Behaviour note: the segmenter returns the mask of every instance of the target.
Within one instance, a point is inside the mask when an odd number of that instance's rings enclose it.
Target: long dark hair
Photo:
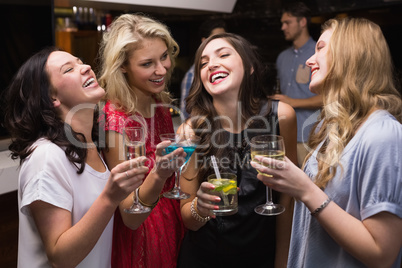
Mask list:
[[[84,135],[76,132],[58,116],[58,112],[54,107],[50,94],[51,90],[51,86],[49,76],[46,70],[46,63],[50,54],[55,51],[59,51],[59,49],[54,47],[49,47],[40,51],[27,60],[20,68],[14,77],[5,94],[5,125],[11,136],[12,141],[9,147],[12,159],[20,158],[20,165],[34,150],[31,145],[37,140],[41,138],[45,138],[63,148],[67,157],[77,168],[77,174],[82,173],[85,167],[85,162],[87,154],[87,149],[83,146],[78,146],[73,144],[68,140],[67,135],[71,135],[78,141],[86,142]],[[98,133],[93,131],[93,136],[96,137]],[[97,129],[95,123],[94,130]]]
[[[217,144],[223,144],[226,135],[221,131],[222,127],[220,120],[214,120],[218,115],[213,104],[212,96],[206,91],[201,80],[200,74],[202,53],[209,42],[213,40],[222,38],[232,45],[240,56],[242,60],[244,68],[244,76],[240,87],[238,99],[241,106],[241,116],[242,124],[245,124],[252,117],[260,113],[262,102],[268,100],[264,93],[263,84],[263,77],[265,70],[260,60],[260,57],[255,48],[245,39],[238,35],[230,33],[221,33],[210,37],[203,42],[198,49],[195,56],[195,67],[194,78],[189,95],[186,99],[186,109],[191,115],[190,119],[191,125],[194,130],[201,138],[201,145],[197,151],[197,155],[205,158],[205,156],[215,155],[218,157],[223,156],[225,148],[216,148],[210,144],[213,137]],[[209,170],[200,170],[197,176],[201,179]],[[218,131],[212,134],[211,130]]]

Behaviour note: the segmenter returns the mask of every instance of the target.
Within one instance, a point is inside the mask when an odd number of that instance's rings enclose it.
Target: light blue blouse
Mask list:
[[[326,187],[325,192],[337,205],[356,218],[362,220],[384,211],[394,214],[402,219],[402,126],[394,117],[384,110],[379,110],[372,114],[345,148],[341,158],[343,171],[338,167],[335,176]],[[311,216],[309,211],[303,203],[297,202],[295,206],[288,267],[365,267],[362,263],[353,257],[337,244],[326,232],[315,218]],[[317,150],[308,160],[304,170],[312,179],[317,173]],[[400,249],[399,254],[392,267],[400,268],[402,249]]]

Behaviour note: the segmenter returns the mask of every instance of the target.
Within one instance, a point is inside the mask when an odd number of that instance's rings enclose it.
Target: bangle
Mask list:
[[[194,204],[197,202],[198,197],[195,197],[192,202],[191,205],[191,214],[194,219],[200,222],[205,223],[209,221],[211,219],[210,216],[202,217],[197,211]]]
[[[140,204],[144,206],[149,207],[152,209],[157,205],[160,199],[160,197],[158,194],[158,199],[152,204],[148,204],[142,201],[139,196],[139,190],[141,186],[137,188],[135,192],[136,195]],[[134,194],[133,197],[134,199]]]
[[[329,198],[323,202],[320,207],[316,208],[313,212],[309,213],[312,215],[310,216],[315,216],[321,212],[331,201],[331,199]]]

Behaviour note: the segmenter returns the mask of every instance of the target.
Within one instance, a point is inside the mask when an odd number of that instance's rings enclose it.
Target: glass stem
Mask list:
[[[179,174],[180,175],[176,176],[175,185],[176,189],[179,189],[180,191],[180,184],[179,180],[181,176],[181,171],[182,167],[180,167],[179,170]],[[177,175],[177,172],[176,173]]]
[[[139,199],[138,195],[139,195],[138,187],[135,191],[135,196],[133,204],[132,208],[133,207],[136,205],[137,206],[143,206],[139,203]]]
[[[267,205],[271,205],[273,204],[272,199],[272,189],[267,186],[266,187],[266,203]]]
[[[176,189],[180,189],[179,180],[180,175],[181,177],[181,169],[180,167],[178,173],[176,170],[175,174],[176,172],[175,181],[175,187]]]

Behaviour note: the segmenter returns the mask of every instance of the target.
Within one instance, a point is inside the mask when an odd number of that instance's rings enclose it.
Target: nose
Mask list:
[[[161,62],[158,62],[156,65],[155,74],[158,75],[164,75],[168,72],[167,71],[168,68],[164,66],[165,65]]]
[[[285,23],[282,23],[281,30],[284,31],[285,29]]]
[[[306,60],[306,65],[310,67],[310,68],[314,65],[315,61],[315,54],[313,54],[310,58]]]
[[[91,70],[91,66],[87,64],[83,64],[81,68],[81,73],[84,74],[90,71]]]
[[[208,63],[208,69],[211,70],[212,70],[218,67],[219,65],[218,61],[215,59],[213,59],[211,58]]]

